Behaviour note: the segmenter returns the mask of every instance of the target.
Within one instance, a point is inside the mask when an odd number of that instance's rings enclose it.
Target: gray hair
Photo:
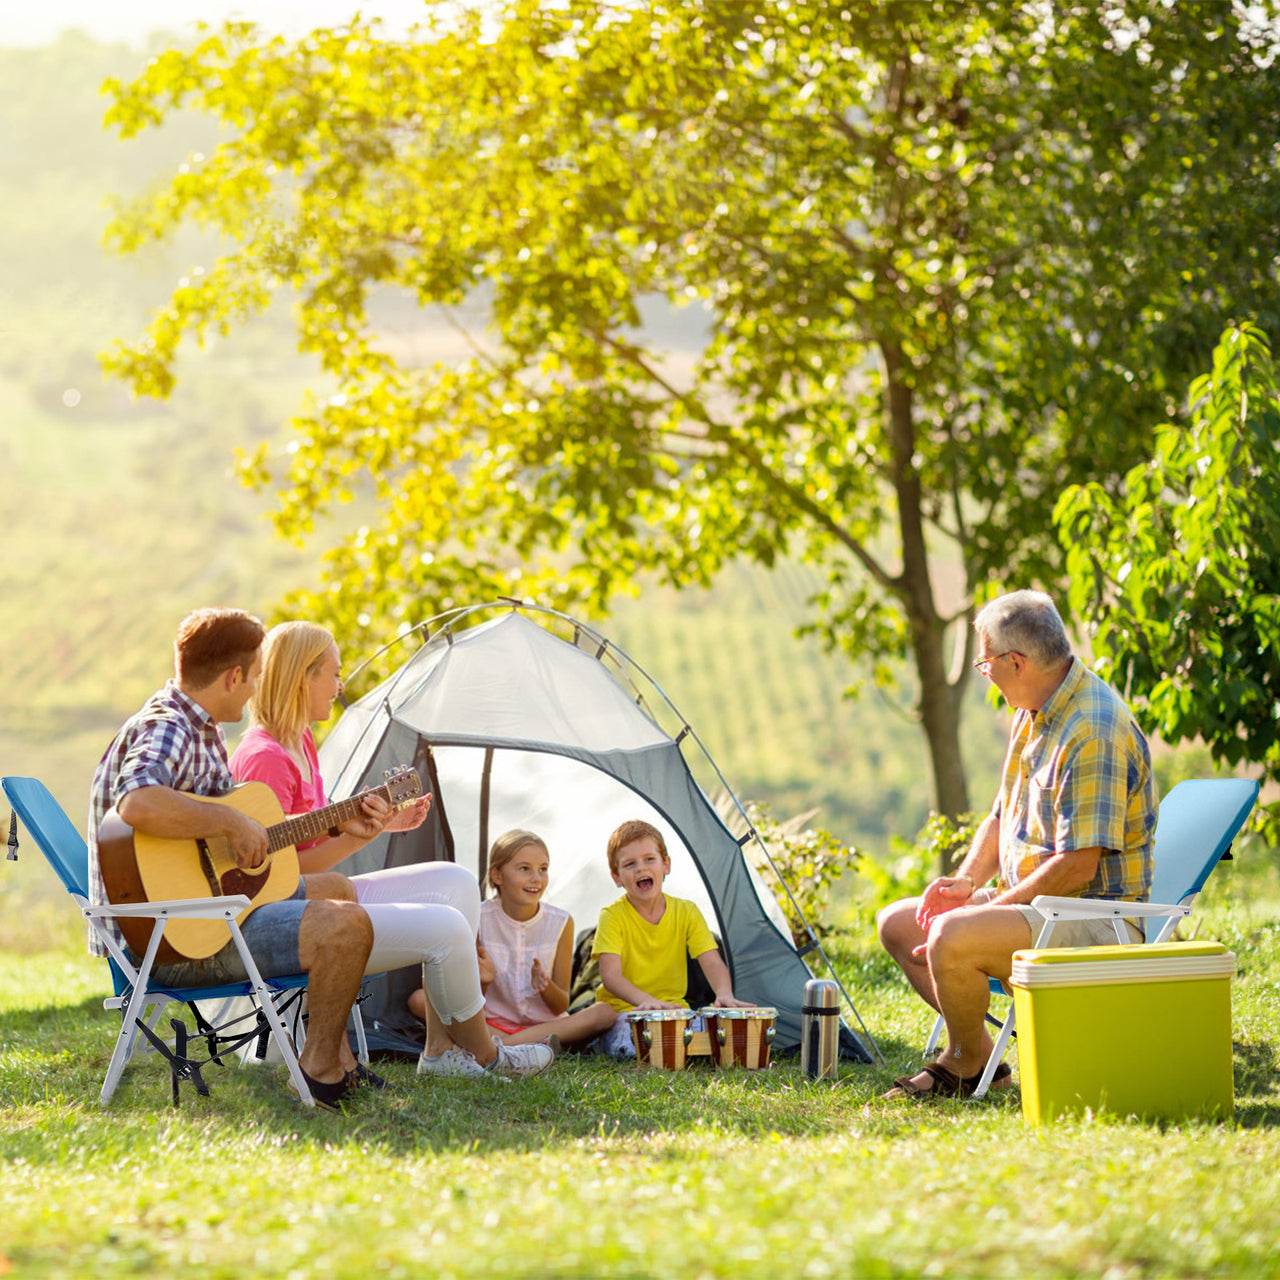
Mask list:
[[[1039,668],[1048,669],[1071,657],[1071,646],[1062,620],[1051,598],[1045,593],[1032,590],[1018,590],[996,598],[983,607],[974,620],[974,628],[997,652],[1011,651],[1023,654]]]

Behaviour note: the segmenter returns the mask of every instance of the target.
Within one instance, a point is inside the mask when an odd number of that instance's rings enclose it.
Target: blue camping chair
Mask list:
[[[1031,904],[1045,919],[1033,947],[1047,947],[1055,924],[1061,920],[1111,919],[1120,945],[1131,944],[1122,920],[1142,919],[1146,945],[1168,941],[1179,921],[1189,916],[1196,898],[1219,861],[1230,858],[1231,845],[1252,810],[1260,789],[1257,781],[1242,779],[1193,779],[1176,784],[1160,804],[1153,853],[1153,876],[1149,902],[1139,903],[1040,895]],[[975,1100],[985,1095],[1015,1032],[1015,1016],[1012,1002],[1002,1023],[989,1014],[987,1019],[1000,1027],[991,1054],[972,1096]],[[924,1052],[925,1061],[931,1061],[946,1025],[940,1015],[936,1020]],[[1008,995],[1003,984],[997,979],[989,979],[993,994]]]
[[[308,981],[305,973],[263,981],[235,918],[251,901],[244,895],[114,906],[91,904],[88,898],[88,852],[86,842],[45,786],[33,778],[5,777],[0,783],[8,799],[92,929],[108,948],[114,995],[104,1001],[104,1008],[122,1009],[122,1023],[100,1096],[100,1106],[108,1105],[140,1034],[170,1062],[173,1104],[177,1106],[180,1080],[189,1079],[200,1095],[209,1095],[200,1069],[252,1044],[259,1060],[264,1059],[269,1041],[274,1041],[304,1105],[315,1106],[281,1015],[295,1007],[294,1029],[300,1048],[304,1037],[299,1001]],[[167,921],[176,917],[225,919],[249,977],[245,982],[198,988],[168,988],[151,977],[154,958]],[[137,963],[118,943],[105,921],[127,916],[156,920],[145,956]],[[198,1061],[188,1056],[189,1038],[185,1024],[172,1018],[173,1044],[163,1041],[154,1028],[166,1007],[173,1002],[186,1003],[192,1011],[199,1039],[204,1039],[209,1055]],[[250,1014],[224,1020],[233,1002],[247,996],[253,1001]],[[368,1059],[359,1007],[352,1008],[362,1062]],[[210,1022],[198,1008],[196,1001],[221,1001],[220,1011]],[[253,1025],[247,1030],[236,1029],[250,1019]]]

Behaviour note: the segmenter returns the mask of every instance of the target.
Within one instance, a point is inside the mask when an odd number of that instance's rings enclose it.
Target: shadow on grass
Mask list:
[[[136,1053],[108,1110],[98,1108],[98,1097],[118,1026],[118,1015],[102,1009],[100,995],[75,1004],[0,1013],[0,1114],[9,1112],[10,1124],[0,1123],[0,1157],[57,1164],[69,1147],[122,1139],[152,1142],[158,1123],[211,1135],[254,1131],[308,1144],[369,1147],[391,1157],[415,1153],[523,1153],[602,1143],[633,1145],[655,1158],[676,1157],[689,1143],[784,1138],[848,1141],[888,1140],[936,1125],[983,1131],[1021,1128],[1020,1093],[1015,1087],[981,1102],[887,1103],[879,1097],[905,1068],[918,1063],[921,1045],[908,1036],[881,1037],[886,1067],[841,1062],[838,1082],[809,1082],[795,1057],[783,1058],[767,1071],[721,1071],[699,1058],[680,1072],[656,1071],[595,1057],[565,1057],[540,1077],[512,1082],[417,1077],[413,1058],[382,1060],[376,1067],[393,1084],[393,1091],[361,1093],[342,1114],[307,1110],[297,1101],[282,1065],[242,1067],[233,1059],[203,1068],[212,1096],[201,1099],[189,1083],[181,1085],[179,1108],[171,1107],[169,1069],[154,1053]],[[1271,1043],[1235,1043],[1236,1124],[1249,1129],[1276,1127],[1280,1120],[1280,1084]]]
[[[1243,1043],[1237,1040],[1233,1044],[1235,1105],[1235,1119],[1242,1128],[1270,1128],[1280,1126],[1280,1074],[1276,1070],[1277,1049],[1270,1043]]]
[[[606,1142],[635,1143],[654,1156],[692,1141],[712,1144],[740,1139],[886,1137],[917,1128],[926,1118],[918,1108],[880,1102],[897,1069],[842,1062],[838,1082],[811,1082],[802,1075],[797,1057],[783,1058],[766,1071],[720,1070],[704,1059],[694,1059],[684,1071],[659,1071],[597,1057],[564,1057],[540,1077],[516,1081],[424,1078],[411,1058],[379,1062],[376,1069],[393,1084],[391,1092],[362,1091],[340,1115],[301,1107],[282,1065],[242,1066],[232,1058],[202,1068],[211,1096],[201,1099],[189,1082],[181,1084],[179,1108],[171,1107],[169,1070],[154,1053],[135,1053],[107,1110],[99,1109],[98,1098],[119,1023],[95,996],[78,1004],[0,1014],[0,1114],[8,1112],[10,1124],[0,1123],[0,1157],[57,1164],[69,1149],[104,1142],[153,1142],[158,1122],[209,1135],[253,1130],[289,1141],[368,1146],[392,1156],[413,1153],[519,1153]],[[961,1102],[930,1106],[930,1121],[973,1122]],[[1017,1102],[1002,1098],[989,1112],[996,1116]]]

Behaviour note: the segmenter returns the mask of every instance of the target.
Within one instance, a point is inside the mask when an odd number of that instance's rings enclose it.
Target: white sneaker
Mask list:
[[[492,1075],[469,1052],[457,1045],[452,1045],[437,1057],[429,1057],[424,1053],[419,1056],[417,1074],[424,1075],[488,1077]]]
[[[521,1077],[536,1075],[551,1065],[555,1056],[553,1049],[545,1043],[506,1045],[495,1039],[497,1058],[490,1068],[481,1068],[482,1071],[494,1070],[506,1076]]]

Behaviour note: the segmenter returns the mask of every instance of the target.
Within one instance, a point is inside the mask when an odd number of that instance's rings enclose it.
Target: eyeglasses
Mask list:
[[[1010,650],[994,655],[979,659],[971,663],[971,666],[985,675],[989,675],[990,666],[996,661],[1017,651]]]

